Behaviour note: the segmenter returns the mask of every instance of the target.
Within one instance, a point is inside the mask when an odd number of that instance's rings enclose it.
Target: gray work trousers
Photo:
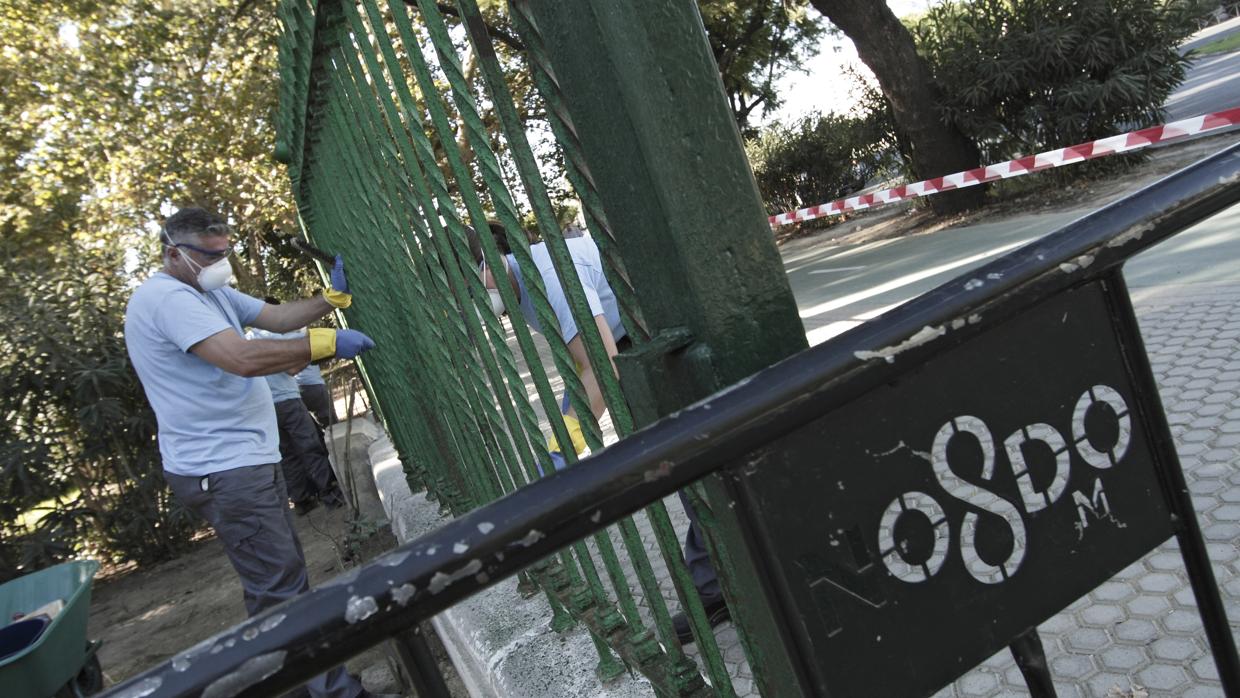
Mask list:
[[[328,454],[321,435],[305,404],[298,397],[274,403],[280,439],[281,465],[287,485],[289,496],[294,503],[308,502],[317,496],[340,492],[328,458]]]
[[[723,601],[723,597],[717,576],[705,544],[696,512],[688,497],[682,489],[678,493],[690,522],[684,545],[684,558],[703,605],[708,606]]]
[[[242,583],[247,612],[250,616],[310,589],[303,550],[294,528],[281,469],[274,464],[243,467],[211,474],[205,477],[186,477],[165,472],[164,476],[175,496],[185,505],[209,523],[224,546],[227,555]],[[355,698],[363,693],[361,683],[341,667],[337,667],[308,681],[305,687],[314,698]]]
[[[321,431],[338,422],[335,412],[335,406],[325,384],[307,384],[300,386],[299,390],[303,401],[313,416]]]

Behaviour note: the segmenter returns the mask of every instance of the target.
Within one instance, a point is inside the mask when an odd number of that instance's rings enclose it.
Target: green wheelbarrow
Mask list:
[[[12,698],[82,697],[103,689],[103,674],[96,654],[99,644],[87,641],[86,634],[92,582],[100,564],[92,560],[63,563],[16,579],[0,586],[0,693]]]

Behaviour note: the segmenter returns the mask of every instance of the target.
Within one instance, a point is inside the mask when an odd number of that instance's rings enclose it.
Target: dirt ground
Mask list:
[[[217,541],[209,535],[190,552],[173,561],[145,569],[115,572],[96,581],[91,609],[90,638],[103,640],[100,658],[110,686],[244,619],[240,584]],[[1101,206],[1240,140],[1238,132],[1155,150],[1148,161],[1122,174],[1051,187],[1036,183],[1036,175],[1020,188],[1009,189],[1002,199],[980,210],[946,220],[934,219],[924,207],[906,203],[876,208],[827,227],[804,228],[788,227],[776,231],[779,244],[836,245],[931,232],[984,220],[992,221],[1015,215]],[[357,561],[371,558],[396,544],[389,530],[378,530],[368,537],[349,524],[347,510],[327,511],[323,507],[296,521],[308,560],[312,584],[324,581]],[[384,647],[377,647],[351,660],[347,666],[375,693],[401,692]],[[465,690],[446,660],[441,647],[435,647],[453,695],[465,696]]]
[[[187,555],[146,569],[119,570],[95,580],[90,611],[89,638],[103,641],[99,654],[107,685],[114,685],[245,618],[240,582],[215,537],[207,534]],[[397,544],[388,528],[371,524],[350,525],[347,507],[332,511],[321,506],[295,522],[306,555],[312,585],[323,582],[361,561],[369,560]],[[371,693],[407,693],[401,686],[385,646],[377,646],[347,662],[347,666]],[[427,633],[454,697],[467,695],[432,631]]]

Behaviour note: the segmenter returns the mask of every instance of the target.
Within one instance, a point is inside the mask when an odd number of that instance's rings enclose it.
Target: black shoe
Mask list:
[[[682,646],[696,642],[691,630],[689,621],[686,612],[682,611],[675,614],[672,618],[673,627],[678,640]],[[726,621],[730,620],[730,612],[725,602],[721,599],[705,605],[705,611],[710,627],[715,628]]]
[[[307,499],[293,504],[294,511],[297,516],[304,516],[314,509],[318,507],[318,501],[312,498]]]

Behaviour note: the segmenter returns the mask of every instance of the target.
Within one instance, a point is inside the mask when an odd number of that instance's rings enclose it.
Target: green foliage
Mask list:
[[[894,153],[885,134],[882,122],[871,116],[860,117],[812,114],[789,125],[773,124],[747,143],[747,153],[763,198],[772,214],[831,201],[861,189],[870,178],[896,165]]]
[[[1164,100],[1184,78],[1185,60],[1175,49],[1191,29],[1183,12],[1158,0],[974,0],[970,2],[948,2],[935,6],[912,28],[920,53],[927,59],[945,97],[940,107],[943,119],[958,126],[979,144],[986,160],[992,161],[1078,143],[1162,121]]]
[[[147,561],[172,555],[187,542],[191,521],[167,493],[154,437],[155,422],[127,360],[121,325],[129,290],[155,265],[157,248],[151,225],[173,208],[196,203],[215,208],[233,220],[238,231],[236,269],[243,290],[300,296],[309,279],[304,262],[291,263],[278,232],[295,229],[286,176],[270,158],[275,97],[274,3],[226,2],[177,3],[119,0],[115,2],[10,0],[0,7],[0,178],[0,377],[5,387],[0,400],[0,577],[84,551],[107,559]]]
[[[781,77],[797,69],[817,51],[819,40],[826,30],[821,18],[808,12],[809,0],[786,0],[780,3],[761,0],[698,0],[698,6],[733,114],[743,134],[754,135],[749,123],[752,114],[777,108],[782,100],[774,87]]]
[[[129,364],[121,329],[129,281],[119,272],[121,252],[68,244],[62,254],[30,256],[22,260],[6,255],[8,263],[0,266],[0,322],[6,330],[0,336],[0,418],[0,579],[50,564],[80,551],[111,559],[146,561],[164,558],[183,548],[195,524],[172,500],[163,483],[153,415]]]

